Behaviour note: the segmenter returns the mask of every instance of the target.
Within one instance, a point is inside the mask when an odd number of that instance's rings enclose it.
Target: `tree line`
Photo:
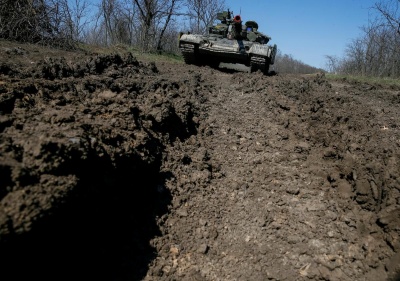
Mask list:
[[[66,48],[74,48],[77,42],[101,46],[107,46],[121,44],[133,46],[142,51],[147,52],[155,51],[160,52],[179,53],[177,42],[179,32],[186,30],[195,33],[205,33],[210,25],[215,21],[217,12],[226,10],[225,0],[0,0],[0,38],[22,42],[37,43]],[[286,55],[278,52],[275,62],[275,70],[284,73],[311,73],[319,70],[295,59],[290,55]]]
[[[155,50],[171,52],[177,51],[177,36],[182,29],[191,30],[195,32],[203,32],[215,19],[216,11],[224,10],[225,4],[224,0],[0,0],[0,38],[25,42],[67,46],[72,46],[77,42],[106,46],[118,44],[129,44],[137,47],[144,51],[151,51]]]
[[[386,0],[378,2],[371,8],[377,14],[376,18],[371,19],[366,26],[362,27],[362,35],[358,38],[354,39],[348,44],[343,58],[339,58],[335,56],[326,56],[327,62],[327,69],[331,72],[341,74],[366,76],[400,78],[400,0]]]
[[[273,68],[276,72],[280,73],[301,74],[308,74],[321,72],[325,72],[323,69],[317,68],[309,65],[299,60],[295,59],[292,55],[288,54],[284,54],[279,50],[278,50]]]

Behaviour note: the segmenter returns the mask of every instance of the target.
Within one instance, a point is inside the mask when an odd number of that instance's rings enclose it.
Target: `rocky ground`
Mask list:
[[[327,80],[322,74],[303,76],[253,74],[186,65],[179,62],[165,60],[153,62],[127,52],[96,53],[79,51],[68,52],[0,41],[0,276],[1,280],[178,280],[350,280],[380,281],[400,280],[400,88],[386,85]]]

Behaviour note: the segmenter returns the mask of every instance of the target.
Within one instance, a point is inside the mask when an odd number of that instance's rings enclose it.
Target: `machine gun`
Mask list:
[[[241,21],[240,16],[235,16],[233,19],[233,12],[228,9],[229,10],[217,13],[217,19],[221,22],[216,25],[209,27],[209,34],[221,35],[224,38],[229,38],[229,36],[232,32],[232,28],[235,27],[235,29],[239,29],[239,23],[241,26]]]

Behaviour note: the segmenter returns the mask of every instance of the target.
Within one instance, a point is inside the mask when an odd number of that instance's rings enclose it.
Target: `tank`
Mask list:
[[[179,48],[183,56],[185,63],[197,65],[209,65],[213,67],[218,67],[221,62],[225,63],[242,64],[248,67],[249,72],[254,72],[260,70],[265,74],[268,74],[270,66],[274,64],[275,57],[277,52],[277,45],[268,45],[270,37],[258,31],[258,23],[250,20],[243,23],[241,16],[237,15],[233,17],[233,13],[230,10],[217,13],[217,20],[220,22],[208,28],[207,34],[203,34],[179,33]]]

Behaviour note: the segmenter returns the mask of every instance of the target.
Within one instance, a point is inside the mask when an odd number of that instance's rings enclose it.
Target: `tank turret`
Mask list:
[[[208,34],[220,35],[225,38],[226,38],[228,33],[228,29],[232,22],[232,12],[228,10],[229,11],[225,11],[217,13],[217,20],[219,20],[221,22],[217,24],[210,27],[209,28],[208,32],[210,33]]]

